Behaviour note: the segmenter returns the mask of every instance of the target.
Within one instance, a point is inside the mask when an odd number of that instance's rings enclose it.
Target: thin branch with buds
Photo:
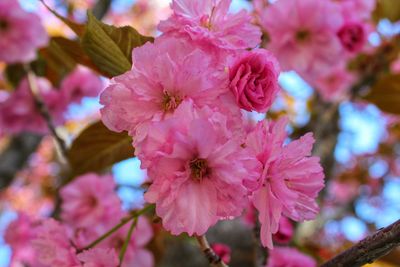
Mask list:
[[[381,229],[373,234],[367,237],[356,244],[322,265],[320,267],[348,267],[346,266],[357,267],[365,265],[363,264],[371,263],[377,259],[387,254],[396,247],[400,245],[400,220],[399,220],[385,228]]]
[[[121,219],[120,223],[111,228],[111,229],[94,241],[82,249],[79,249],[78,252],[82,252],[82,251],[90,249],[94,247],[110,236],[128,223],[132,220],[135,220],[140,216],[149,211],[154,209],[154,205],[149,205],[138,211],[132,213],[126,217]]]
[[[206,257],[212,267],[228,267],[221,259],[213,250],[210,246],[205,236],[205,235],[201,236],[196,236],[196,238],[202,251]]]
[[[121,249],[119,256],[119,267],[122,266],[125,254],[128,247],[129,243],[130,242],[133,231],[137,224],[138,218],[139,217],[135,217],[131,225],[124,243]]]

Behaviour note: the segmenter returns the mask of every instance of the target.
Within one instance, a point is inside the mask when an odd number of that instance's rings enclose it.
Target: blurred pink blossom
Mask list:
[[[122,217],[122,213],[121,202],[115,191],[115,184],[112,176],[108,175],[102,176],[92,173],[77,177],[73,182],[72,182],[61,189],[60,193],[62,201],[61,211],[61,218],[70,226],[74,228],[79,228],[92,227],[100,222],[106,227],[111,227],[115,221]]]
[[[48,267],[77,267],[81,266],[79,261],[76,256],[76,252],[75,248],[71,244],[67,232],[67,228],[59,222],[58,222],[53,219],[46,219],[41,226],[37,227],[36,233],[37,235],[35,239],[31,242],[37,256],[39,262]]]
[[[211,245],[211,247],[214,251],[221,259],[224,263],[229,264],[231,257],[231,251],[230,247],[224,244],[220,243],[215,243]]]
[[[119,261],[115,250],[113,249],[95,248],[83,252],[78,255],[78,259],[83,263],[83,267],[118,267]]]
[[[291,240],[294,234],[294,227],[290,220],[284,216],[282,216],[279,222],[279,225],[278,232],[273,235],[273,240],[278,243],[281,244],[288,244]]]
[[[260,15],[260,22],[263,28],[268,34],[270,41],[267,46],[276,56],[284,70],[295,70],[301,75],[307,75],[311,76],[325,74],[334,66],[339,63],[344,59],[340,42],[336,35],[337,31],[341,27],[343,20],[339,7],[330,1],[300,0],[281,0],[266,7]]]
[[[11,266],[19,264],[26,264],[30,266],[39,266],[41,265],[37,262],[37,258],[34,250],[31,245],[31,241],[35,238],[36,234],[36,223],[34,219],[24,213],[18,213],[17,219],[10,223],[5,232],[4,236],[5,242],[12,248]]]
[[[359,20],[366,20],[371,18],[371,14],[375,8],[376,4],[376,0],[336,0],[340,6],[341,9],[344,16],[348,18]]]
[[[311,257],[300,252],[296,249],[287,247],[279,247],[269,251],[269,255],[268,262],[266,267],[316,267],[317,265],[316,261]]]
[[[46,45],[48,41],[48,36],[44,28],[41,24],[40,18],[35,14],[23,10],[17,0],[0,0],[0,61],[4,61],[8,63],[29,62],[36,58],[36,51],[38,48]]]
[[[82,66],[78,66],[76,69],[63,79],[60,88],[61,93],[66,101],[69,103],[79,103],[83,97],[97,97],[100,92],[103,88],[103,84],[99,76],[94,73],[90,70]]]
[[[355,75],[346,69],[345,70],[345,66],[339,66],[332,69],[330,73],[316,78],[312,78],[308,79],[309,81],[321,95],[325,101],[337,101],[345,99],[350,90],[352,85],[357,81]]]
[[[361,51],[365,44],[367,40],[367,33],[364,24],[359,22],[349,22],[351,21],[347,22],[340,28],[338,32],[338,36],[340,40],[342,45],[348,52],[355,53]]]
[[[0,103],[0,128],[7,133],[19,133],[23,131],[26,131],[38,133],[47,133],[48,131],[47,125],[43,117],[39,112],[33,96],[29,86],[28,80],[24,79],[20,83],[17,89],[9,95],[7,99]],[[53,89],[49,81],[43,78],[38,78],[36,79],[39,90],[38,94],[46,106],[56,126],[61,124],[65,121],[64,114],[67,104],[60,96],[57,90]]]
[[[400,74],[400,56],[399,58],[392,62],[391,67],[391,71],[396,74]]]

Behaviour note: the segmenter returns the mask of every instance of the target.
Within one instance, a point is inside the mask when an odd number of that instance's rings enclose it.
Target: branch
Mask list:
[[[265,266],[267,262],[268,258],[268,250],[262,246],[264,245],[261,244],[260,233],[260,223],[258,220],[258,218],[256,218],[256,222],[254,227],[253,229],[255,240],[256,251],[255,256],[256,254],[256,266]]]
[[[368,263],[371,263],[377,259],[389,253],[391,250],[400,245],[400,220],[399,220],[385,228],[382,229],[367,237],[352,247],[346,250],[332,259],[320,266],[323,267],[345,267],[349,266],[356,267],[361,266]]]
[[[202,251],[206,257],[212,267],[228,267],[221,259],[213,250],[210,246],[205,236],[205,235],[201,236],[196,236],[196,238]]]
[[[137,225],[138,217],[135,217],[128,232],[127,236],[121,249],[119,256],[119,266],[122,266],[125,254],[128,247],[129,243],[131,239],[132,234],[135,227]]]
[[[13,180],[15,175],[18,171],[22,169],[29,157],[37,148],[41,141],[42,137],[38,135],[23,133],[12,138],[6,149],[1,153],[0,158],[0,190],[5,188],[10,185]]]
[[[36,105],[38,110],[46,122],[47,125],[50,131],[50,132],[56,141],[57,144],[63,158],[66,162],[67,156],[67,150],[66,145],[64,141],[58,134],[48,109],[40,97],[39,89],[37,84],[36,77],[32,70],[30,69],[29,64],[25,66],[28,77],[28,79],[29,87],[31,91]]]
[[[85,250],[91,249],[113,234],[132,220],[137,218],[147,212],[154,209],[154,205],[149,205],[138,211],[134,212],[127,216],[121,219],[120,223],[111,228],[111,229],[101,236],[91,243],[85,247],[77,250],[79,253]]]

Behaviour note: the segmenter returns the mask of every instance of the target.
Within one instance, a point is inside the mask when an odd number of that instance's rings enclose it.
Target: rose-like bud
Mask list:
[[[231,255],[231,251],[230,247],[224,244],[219,243],[215,243],[211,245],[211,248],[214,250],[215,254],[219,256],[224,263],[228,264],[230,261]]]
[[[343,47],[348,51],[352,53],[359,52],[363,47],[366,41],[366,33],[364,28],[362,24],[361,23],[353,22],[348,22],[342,26],[338,32],[338,36],[340,40]]]
[[[250,52],[246,52],[235,62],[230,70],[230,89],[233,93],[239,106],[240,107],[248,111],[266,112],[274,100],[279,89],[278,80],[280,69],[279,65],[275,57],[269,52],[264,49],[258,49]]]
[[[289,243],[293,236],[293,230],[294,232],[293,226],[289,219],[283,216],[282,216],[279,222],[279,229],[277,233],[273,235],[273,237],[274,241],[280,244],[285,244]]]

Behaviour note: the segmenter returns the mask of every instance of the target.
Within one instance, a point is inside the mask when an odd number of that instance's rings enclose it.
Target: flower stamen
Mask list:
[[[182,98],[178,96],[172,95],[166,91],[165,90],[163,97],[162,105],[163,109],[165,112],[174,111],[179,105],[182,101]]]
[[[211,171],[207,164],[207,161],[204,159],[194,158],[196,159],[191,160],[189,164],[191,171],[191,176],[194,180],[201,181],[201,180],[209,175]]]
[[[9,23],[8,22],[4,20],[0,20],[0,31],[4,31],[5,30],[9,27]]]
[[[302,29],[302,30],[297,31],[296,34],[296,39],[299,41],[307,41],[310,37],[310,32],[307,30]]]

